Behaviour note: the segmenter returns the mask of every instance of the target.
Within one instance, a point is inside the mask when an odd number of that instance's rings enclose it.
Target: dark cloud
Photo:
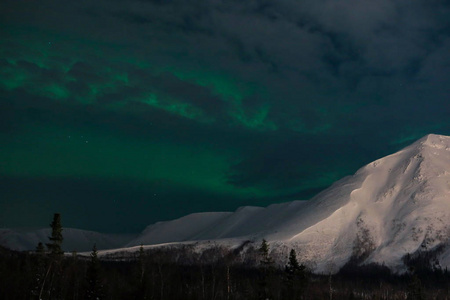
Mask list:
[[[76,81],[80,81],[89,83],[92,82],[97,83],[103,81],[105,81],[97,74],[99,70],[96,70],[93,66],[88,64],[89,63],[81,62],[76,62],[76,63],[72,65],[70,69],[66,74],[69,76],[73,77]]]
[[[33,13],[29,6],[18,9],[19,4],[9,11],[16,15],[33,14],[29,21],[55,29],[69,30],[83,36],[135,47],[142,58],[152,60],[157,56],[161,61],[187,68],[204,65],[236,75],[238,81],[253,82],[269,87],[267,91],[257,92],[250,97],[261,99],[264,94],[270,94],[262,101],[270,103],[270,118],[281,126],[289,127],[293,123],[307,131],[320,130],[324,122],[330,122],[333,128],[342,126],[335,120],[360,110],[365,102],[382,101],[391,112],[404,105],[399,99],[408,97],[409,103],[418,104],[435,95],[440,98],[448,94],[448,72],[445,62],[448,58],[449,14],[448,4],[442,1],[413,1],[406,4],[400,1],[349,1],[228,1],[135,1],[91,2],[64,3],[44,2],[43,7],[52,8],[44,14]],[[164,93],[176,97],[183,95],[184,100],[217,117],[229,111],[211,90],[178,80],[169,74],[156,75],[140,73],[140,80],[150,80]],[[96,66],[88,66],[91,70],[80,70],[85,62],[73,65],[69,73],[86,81],[99,81],[98,75],[91,71]],[[244,100],[244,109],[252,111],[260,106]],[[86,16],[82,11],[98,12],[94,17]],[[83,90],[79,83],[71,83],[78,90]],[[61,15],[68,18],[69,22],[61,22]],[[38,76],[55,76],[49,73]],[[64,13],[73,8],[72,14]],[[287,119],[296,121],[282,122]]]
[[[200,109],[209,115],[216,117],[226,114],[226,104],[219,95],[214,95],[209,88],[181,80],[175,76],[169,73],[165,73],[156,75],[151,74],[143,70],[134,70],[128,73],[131,81],[137,84],[137,89],[146,86],[148,91],[152,91],[166,95],[172,98],[178,99],[182,102],[188,103]]]

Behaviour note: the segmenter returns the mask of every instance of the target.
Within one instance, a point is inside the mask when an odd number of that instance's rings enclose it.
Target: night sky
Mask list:
[[[398,150],[428,133],[450,135],[450,3],[445,0],[108,0],[1,0],[0,10],[0,227],[48,226],[54,212],[61,212],[64,226],[108,232],[138,232],[151,223],[202,211],[230,211],[244,205],[266,206],[272,203],[308,199],[344,176],[352,174],[362,165]]]

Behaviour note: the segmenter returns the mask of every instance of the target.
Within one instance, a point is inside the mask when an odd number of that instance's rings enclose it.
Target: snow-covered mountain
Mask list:
[[[309,201],[297,201],[271,205],[267,208],[253,207],[243,207],[232,213],[202,213],[189,215],[173,221],[161,222],[147,227],[141,235],[130,242],[127,246],[198,240],[214,240],[223,242],[267,239],[271,244],[273,249],[283,245],[297,248],[303,260],[312,262],[318,272],[342,267],[354,255],[358,256],[362,261],[382,263],[394,269],[402,269],[402,257],[408,253],[432,250],[440,246],[446,247],[439,257],[440,265],[450,267],[450,137],[430,134],[398,152],[370,163],[359,170],[353,175],[339,181]]]
[[[63,228],[63,235],[64,238],[62,246],[64,251],[90,251],[95,243],[98,249],[107,249],[122,247],[126,242],[135,237],[134,235],[105,234],[96,232],[70,228]],[[0,245],[1,245],[10,249],[22,251],[27,250],[34,250],[39,242],[42,242],[44,245],[49,242],[48,238],[51,234],[51,228],[42,228],[40,229],[0,229]]]
[[[248,240],[259,242],[263,238],[269,241],[271,248],[275,252],[281,249],[296,248],[301,260],[313,266],[316,272],[336,271],[353,257],[358,257],[360,262],[368,263],[373,262],[382,263],[395,270],[403,270],[402,258],[408,253],[415,253],[419,251],[430,251],[441,248],[438,258],[441,267],[450,267],[450,137],[430,134],[398,152],[375,161],[358,170],[354,175],[344,178],[308,201],[295,201],[272,205],[265,208],[259,207],[242,207],[234,212],[217,212],[192,214],[172,221],[161,222],[148,226],[139,236],[122,243],[122,247],[133,247],[141,244],[150,245],[198,241],[198,245],[203,247],[213,240],[215,244],[221,244],[234,247]],[[38,241],[33,241],[33,248]]]

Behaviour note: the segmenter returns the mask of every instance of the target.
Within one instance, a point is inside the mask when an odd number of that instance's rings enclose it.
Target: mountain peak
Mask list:
[[[418,140],[420,144],[434,148],[450,150],[450,136],[439,135],[435,134],[429,134]]]

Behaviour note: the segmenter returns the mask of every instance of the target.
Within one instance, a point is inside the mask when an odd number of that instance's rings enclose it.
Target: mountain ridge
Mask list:
[[[397,152],[374,161],[360,168],[354,175],[343,178],[308,201],[296,201],[270,205],[265,208],[246,209],[242,208],[215,221],[214,226],[199,233],[193,239],[165,240],[167,242],[180,242],[210,240],[229,242],[230,238],[236,241],[266,239],[275,247],[285,246],[296,248],[304,260],[315,266],[315,271],[324,272],[332,265],[336,268],[340,268],[354,256],[358,256],[362,263],[374,263],[384,264],[395,270],[401,270],[404,266],[402,259],[406,254],[435,249],[442,244],[447,249],[440,257],[442,265],[449,266],[448,242],[450,235],[450,196],[450,137],[430,134]],[[127,246],[139,245],[139,241],[147,241],[143,244],[152,244],[152,239],[142,234]],[[176,221],[182,226],[185,216]],[[170,221],[165,225],[170,227]]]
[[[450,137],[441,135],[429,134],[397,152],[374,161],[362,167],[353,175],[344,177],[308,201],[294,201],[269,205],[268,207],[241,207],[233,212],[213,212],[195,213],[170,221],[160,222],[150,225],[138,236],[125,242],[122,247],[130,247],[141,245],[174,244],[188,242],[206,243],[211,240],[231,246],[238,245],[246,240],[259,241],[264,238],[269,241],[273,249],[296,248],[302,260],[312,266],[316,272],[327,272],[331,269],[339,269],[351,259],[356,257],[360,263],[374,263],[383,264],[394,270],[401,271],[405,267],[402,260],[405,255],[422,251],[433,251],[441,247],[442,251],[437,255],[442,267],[450,267]]]

